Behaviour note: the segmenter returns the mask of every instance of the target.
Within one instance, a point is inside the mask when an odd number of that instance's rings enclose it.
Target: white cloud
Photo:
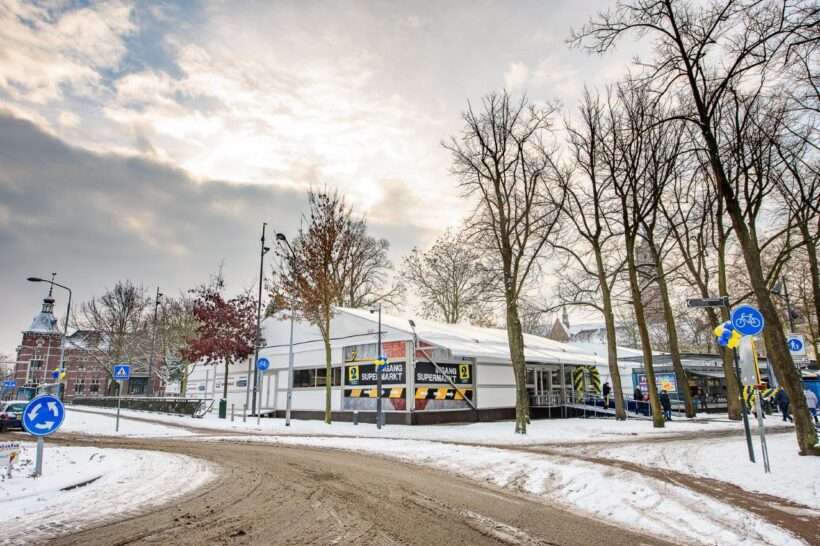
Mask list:
[[[524,62],[517,61],[509,64],[509,65],[504,75],[505,88],[510,91],[515,91],[525,86],[529,78],[529,68]]]
[[[65,87],[78,94],[89,94],[96,91],[102,78],[100,70],[117,67],[126,51],[124,37],[135,29],[130,19],[132,8],[119,2],[110,2],[68,11],[56,16],[44,7],[15,0],[3,0],[0,4],[0,61],[0,89],[17,101],[44,104],[61,99]]]

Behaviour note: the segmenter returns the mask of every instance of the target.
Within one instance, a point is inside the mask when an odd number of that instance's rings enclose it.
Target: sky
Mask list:
[[[273,230],[295,235],[309,188],[338,189],[368,222],[371,234],[391,241],[390,257],[396,265],[414,246],[425,247],[447,227],[458,226],[470,209],[450,171],[450,157],[440,144],[462,130],[461,112],[488,93],[505,89],[536,102],[560,100],[569,116],[585,86],[601,86],[622,76],[631,54],[626,48],[600,58],[565,46],[568,33],[611,4],[609,0],[370,2],[277,1],[152,2],[0,1],[0,302],[0,353],[13,354],[24,330],[38,311],[47,287],[24,279],[57,272],[57,281],[72,287],[75,303],[97,296],[124,278],[173,295],[206,281],[222,264],[229,291],[251,287],[257,278],[260,225],[266,221]],[[57,316],[64,315],[65,296],[57,293]]]

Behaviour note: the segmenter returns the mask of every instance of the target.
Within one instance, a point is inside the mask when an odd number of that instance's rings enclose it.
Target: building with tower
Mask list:
[[[60,369],[60,353],[63,340],[63,332],[55,315],[53,293],[51,289],[43,301],[41,309],[22,333],[22,341],[18,347],[12,377],[16,384],[15,392],[2,394],[4,398],[29,399],[38,394],[58,392],[58,380],[53,377],[54,372]],[[61,383],[65,401],[81,398],[104,396],[110,392],[109,385],[111,381],[110,370],[111,363],[105,359],[104,338],[98,331],[77,330],[66,337],[64,376]],[[132,379],[128,382],[125,393],[136,395],[144,394],[148,380],[147,367],[139,364],[132,367]],[[155,376],[154,392],[161,392],[161,381]]]

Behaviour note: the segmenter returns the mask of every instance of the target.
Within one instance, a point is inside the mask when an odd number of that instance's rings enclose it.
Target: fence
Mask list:
[[[141,410],[193,416],[199,415],[210,399],[170,398],[142,397],[122,397],[120,401],[121,407],[125,409]],[[73,398],[72,404],[81,405],[103,407],[117,407],[117,397],[96,397],[92,398]]]

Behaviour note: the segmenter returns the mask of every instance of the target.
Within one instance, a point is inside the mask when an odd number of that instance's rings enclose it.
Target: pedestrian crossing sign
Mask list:
[[[114,366],[112,371],[114,380],[119,381],[127,381],[130,377],[130,365],[124,364],[119,364]]]

